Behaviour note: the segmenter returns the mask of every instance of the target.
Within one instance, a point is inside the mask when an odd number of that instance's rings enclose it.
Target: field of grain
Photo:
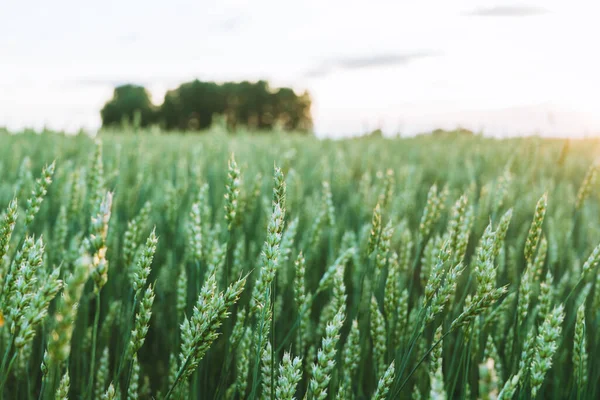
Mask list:
[[[571,141],[530,138],[503,140],[451,134],[389,139],[376,137],[330,141],[295,135],[152,134],[125,132],[100,135],[98,139],[50,134],[0,135],[0,359],[0,397],[7,399],[277,399],[598,399],[600,390],[600,322],[600,193],[595,177],[600,140]]]

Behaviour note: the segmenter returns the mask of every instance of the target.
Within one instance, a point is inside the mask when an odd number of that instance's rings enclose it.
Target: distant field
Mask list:
[[[596,177],[600,140],[489,139],[461,134],[431,135],[400,139],[370,138],[330,141],[295,135],[153,134],[126,132],[100,135],[98,140],[52,134],[0,135],[0,312],[0,398],[11,399],[429,399],[598,399],[600,393],[600,300],[600,194]]]

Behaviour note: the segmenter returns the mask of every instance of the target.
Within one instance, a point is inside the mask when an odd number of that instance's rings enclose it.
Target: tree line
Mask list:
[[[232,131],[239,127],[246,127],[252,129],[268,130],[276,127],[289,131],[301,131],[308,132],[312,130],[311,99],[308,91],[298,95],[290,88],[271,88],[267,81],[250,82],[246,81],[219,83],[194,80],[167,92],[161,105],[157,106],[152,103],[148,90],[142,86],[129,84],[119,86],[114,89],[113,96],[104,106],[101,111],[102,124],[104,128],[121,126],[128,123],[140,127],[157,125],[166,130],[182,130],[195,131],[209,128],[217,116],[224,118],[228,129]]]

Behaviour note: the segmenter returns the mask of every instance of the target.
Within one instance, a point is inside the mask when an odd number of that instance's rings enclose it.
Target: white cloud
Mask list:
[[[549,10],[544,8],[519,5],[509,5],[507,6],[479,7],[465,14],[464,15],[490,17],[527,17],[543,15],[549,13]]]

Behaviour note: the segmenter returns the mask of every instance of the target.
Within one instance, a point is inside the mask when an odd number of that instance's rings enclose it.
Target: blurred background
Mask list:
[[[232,129],[241,124],[261,128],[275,125],[314,132],[319,137],[351,136],[380,129],[387,135],[406,135],[459,127],[493,136],[532,135],[582,137],[600,133],[600,56],[598,50],[600,2],[588,0],[562,1],[390,1],[308,0],[289,2],[270,0],[161,1],[157,0],[97,1],[56,0],[51,2],[0,0],[0,125],[12,130],[46,128],[75,132],[82,128],[92,132],[104,125],[114,125],[126,119],[143,125],[156,125],[168,129],[200,129],[213,122],[212,115],[221,114]]]

